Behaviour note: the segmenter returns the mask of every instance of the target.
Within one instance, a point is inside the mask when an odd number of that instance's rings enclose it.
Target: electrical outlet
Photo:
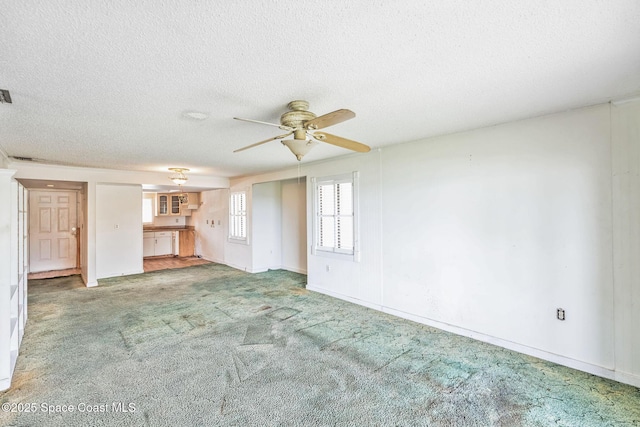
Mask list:
[[[326,265],[326,272],[329,272],[330,270],[330,266],[328,265]]]
[[[563,321],[565,320],[565,310],[561,308],[557,308],[557,319]]]
[[[209,224],[209,220],[207,218],[206,222],[207,226]]]
[[[179,219],[177,217],[175,220],[176,223],[179,223]]]
[[[115,224],[114,227],[114,229],[119,229],[119,224]]]

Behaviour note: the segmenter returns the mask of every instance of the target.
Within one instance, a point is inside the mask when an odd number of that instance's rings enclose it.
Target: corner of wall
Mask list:
[[[0,168],[1,168],[5,169],[9,167],[10,160],[8,156],[2,147],[0,147]]]

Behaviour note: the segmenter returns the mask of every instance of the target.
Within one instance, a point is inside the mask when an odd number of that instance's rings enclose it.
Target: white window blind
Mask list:
[[[340,177],[315,180],[316,218],[315,249],[321,251],[353,255],[355,251],[355,238],[356,234],[355,219],[355,174]]]
[[[246,196],[245,190],[240,192],[235,192],[230,194],[230,211],[229,232],[229,236],[231,239],[246,240],[247,236],[247,219]]]

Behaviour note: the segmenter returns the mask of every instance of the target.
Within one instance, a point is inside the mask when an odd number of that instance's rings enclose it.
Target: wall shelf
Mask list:
[[[28,233],[28,191],[12,177],[12,170],[0,171],[0,198],[9,201],[0,208],[0,223],[11,225],[0,230],[0,390],[9,389],[19,353],[19,348],[23,337],[27,319],[27,284],[28,258],[26,237]]]

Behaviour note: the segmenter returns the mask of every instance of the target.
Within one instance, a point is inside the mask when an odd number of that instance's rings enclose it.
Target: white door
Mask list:
[[[77,240],[76,236],[77,222],[77,207],[76,203],[77,193],[73,191],[61,191],[29,190],[30,229],[29,234],[30,272],[36,272],[77,268]]]

